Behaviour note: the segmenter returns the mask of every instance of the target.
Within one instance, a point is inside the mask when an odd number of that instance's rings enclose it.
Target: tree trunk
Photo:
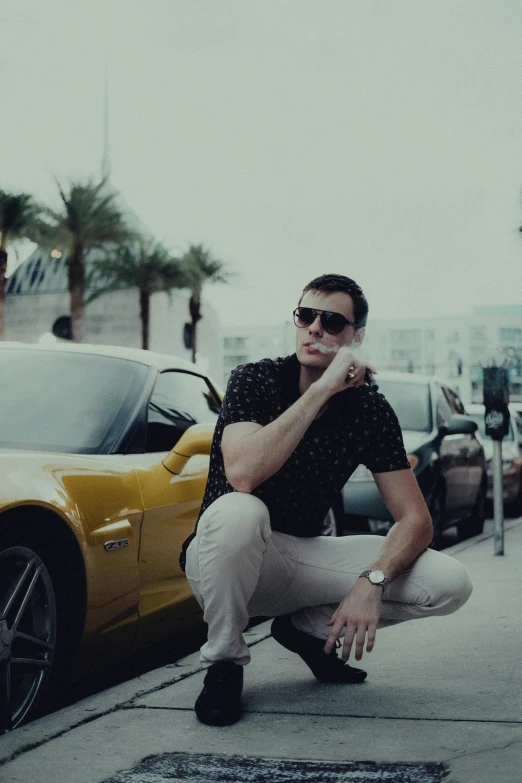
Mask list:
[[[5,301],[6,275],[8,255],[6,251],[2,248],[0,251],[0,340],[4,340],[4,321]]]
[[[196,345],[196,338],[197,322],[193,321],[191,325],[191,333],[192,351],[192,355],[191,360],[195,365],[196,361],[196,352],[197,354]]]
[[[140,289],[139,294],[142,341],[142,348],[147,350],[149,347],[149,331],[150,309],[150,291]]]
[[[68,274],[68,279],[70,298],[72,341],[79,343],[83,341],[84,299],[85,278],[84,247],[79,243],[74,245],[71,251],[67,258]]]
[[[200,302],[200,292],[198,291],[192,294],[189,301],[189,310],[191,318],[191,327],[192,349],[192,362],[196,364],[197,346],[197,322],[201,319]]]

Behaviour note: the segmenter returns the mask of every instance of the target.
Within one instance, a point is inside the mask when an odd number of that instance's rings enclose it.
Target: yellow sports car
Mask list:
[[[201,614],[177,561],[182,543],[194,526],[204,493],[212,435],[222,399],[221,390],[191,364],[178,358],[146,351],[116,347],[63,344],[43,347],[8,342],[0,344],[0,375],[2,382],[0,433],[0,732],[16,727],[58,683],[123,656],[196,620]]]

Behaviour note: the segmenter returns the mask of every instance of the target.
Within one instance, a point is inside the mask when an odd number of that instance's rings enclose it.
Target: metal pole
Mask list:
[[[504,555],[504,525],[503,502],[503,483],[502,460],[502,440],[493,440],[493,486],[494,508],[494,531],[495,555]]]

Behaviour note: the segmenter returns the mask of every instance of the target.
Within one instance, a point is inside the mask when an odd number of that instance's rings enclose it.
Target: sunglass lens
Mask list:
[[[346,323],[346,319],[342,315],[338,313],[326,311],[322,313],[321,320],[324,329],[331,334],[339,334],[343,329]]]
[[[315,317],[315,313],[312,308],[302,307],[298,307],[295,313],[295,321],[297,325],[302,327],[310,325],[314,321]]]

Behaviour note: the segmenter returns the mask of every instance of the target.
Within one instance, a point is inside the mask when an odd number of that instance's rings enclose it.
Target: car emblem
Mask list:
[[[107,551],[112,551],[129,545],[129,540],[127,538],[119,540],[110,540],[104,543],[104,549]]]

